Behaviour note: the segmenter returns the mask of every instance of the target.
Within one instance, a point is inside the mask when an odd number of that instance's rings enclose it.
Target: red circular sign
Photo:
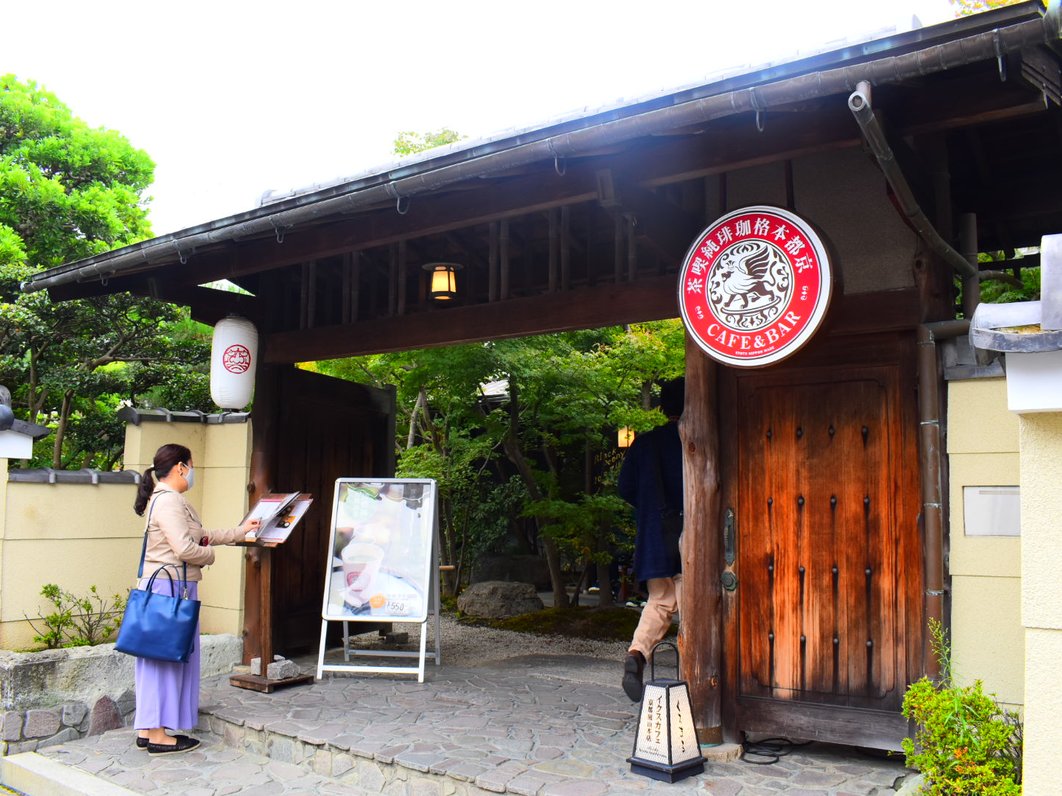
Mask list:
[[[249,349],[240,344],[232,344],[224,350],[222,357],[222,364],[226,371],[236,374],[241,374],[247,372],[251,365],[251,355]]]
[[[691,336],[706,353],[722,363],[742,367],[756,367],[778,362],[799,350],[819,328],[829,303],[832,281],[828,256],[820,238],[803,219],[783,209],[766,206],[752,206],[736,210],[720,218],[698,236],[685,259],[680,273],[678,298],[682,319]]]

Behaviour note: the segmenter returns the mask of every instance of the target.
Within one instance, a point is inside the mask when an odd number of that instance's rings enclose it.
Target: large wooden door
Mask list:
[[[736,533],[735,589],[726,593],[727,704],[737,730],[897,749],[907,728],[899,712],[905,687],[922,672],[923,610],[915,394],[909,345],[897,344],[869,351],[859,364],[842,364],[858,347],[838,351],[838,364],[734,374],[730,377],[730,457],[724,510],[730,509]]]
[[[335,479],[344,476],[368,476],[389,477],[394,475],[394,393],[292,368],[280,378],[276,449],[276,491],[311,491],[315,501],[290,540],[274,553],[272,591],[273,645],[276,652],[287,655],[317,647],[320,637],[322,601]]]

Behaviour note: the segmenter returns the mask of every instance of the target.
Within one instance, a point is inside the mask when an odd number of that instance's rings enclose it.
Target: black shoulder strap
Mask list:
[[[138,580],[143,577],[143,570],[146,554],[146,546],[148,530],[150,525],[150,518],[157,497],[153,497],[150,503],[143,537],[142,550],[137,575]]]

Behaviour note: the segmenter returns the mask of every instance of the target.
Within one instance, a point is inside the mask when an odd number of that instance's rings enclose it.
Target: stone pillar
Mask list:
[[[1023,789],[1026,794],[1044,794],[1058,792],[1058,750],[1062,740],[1062,681],[1058,676],[1058,663],[1062,658],[1062,523],[1062,430],[1062,412],[1022,414],[1019,422],[1020,444],[1022,555],[1022,620],[1025,636],[1025,685]]]

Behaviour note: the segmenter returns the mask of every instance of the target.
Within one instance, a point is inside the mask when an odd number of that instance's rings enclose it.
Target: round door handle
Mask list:
[[[738,584],[738,580],[735,574],[730,571],[724,571],[722,575],[721,580],[724,589],[731,592],[736,590]]]

